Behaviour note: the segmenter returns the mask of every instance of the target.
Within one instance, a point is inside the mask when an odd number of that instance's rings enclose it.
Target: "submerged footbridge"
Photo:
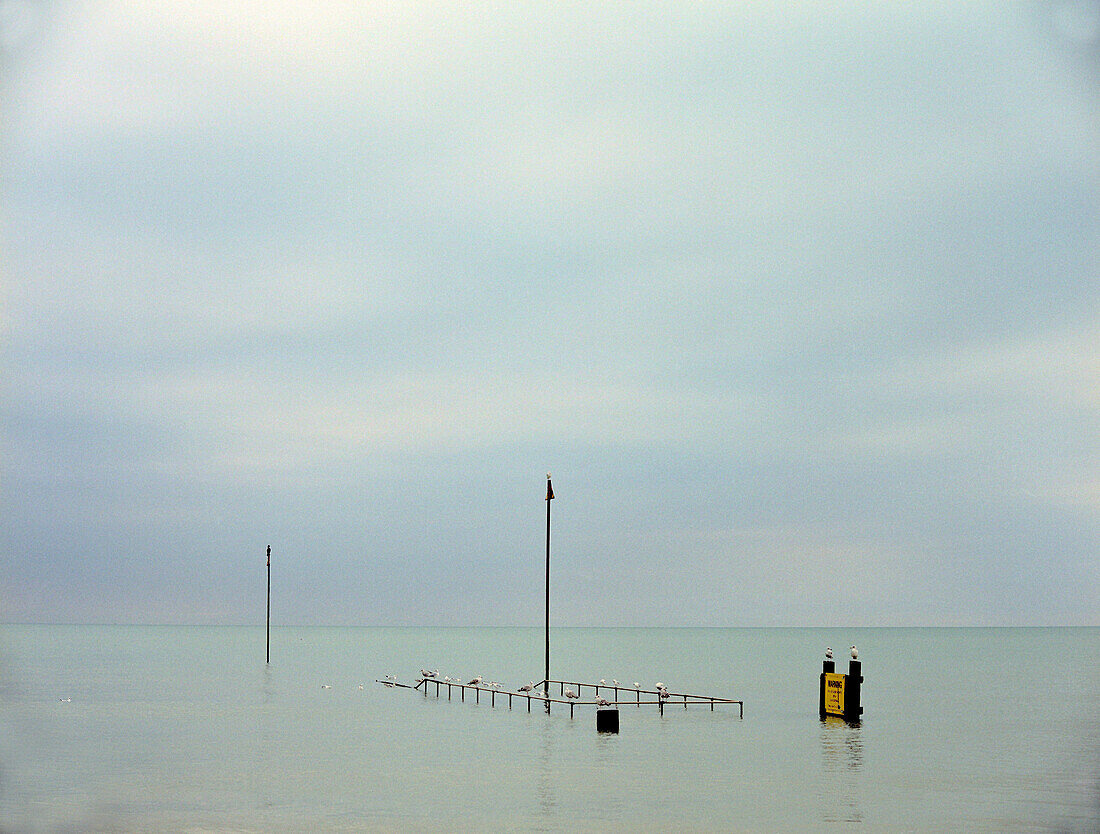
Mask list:
[[[548,714],[552,703],[568,706],[572,718],[576,707],[595,707],[602,709],[622,706],[656,706],[662,715],[666,707],[709,706],[713,712],[716,705],[736,705],[743,719],[743,701],[721,697],[674,692],[665,688],[653,690],[631,687],[620,684],[592,683],[561,680],[543,680],[530,687],[513,691],[481,683],[466,683],[433,677],[417,679],[415,685],[398,684],[392,681],[377,681],[387,686],[397,686],[422,691],[425,696],[431,694],[433,687],[436,697],[441,697],[445,688],[447,700],[452,700],[456,692],[459,700],[464,702],[469,692],[478,704],[483,694],[487,695],[490,705],[495,707],[498,698],[512,710],[514,699],[526,703],[527,711],[531,712],[531,703],[543,704]],[[587,688],[591,693],[590,700],[585,700],[584,692]],[[547,695],[535,690],[545,690]]]

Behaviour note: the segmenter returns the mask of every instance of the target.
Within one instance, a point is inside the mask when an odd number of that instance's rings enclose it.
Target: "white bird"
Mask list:
[[[661,688],[659,691],[659,699],[663,701],[669,699],[670,695],[667,689]]]
[[[852,659],[858,659],[858,652],[857,648],[854,644],[850,649]]]
[[[362,690],[364,689],[364,685],[363,684],[359,684],[358,686],[358,690]]]
[[[437,671],[433,671],[422,669],[420,671],[421,677],[427,679],[436,677],[438,673]]]
[[[611,702],[606,699],[602,697],[596,698],[596,704],[599,706],[610,706]]]
[[[569,688],[566,688],[564,695],[565,698],[570,699],[576,699],[580,697]]]
[[[68,698],[59,699],[60,702],[65,703],[71,703],[71,698],[72,697]]]
[[[619,681],[617,679],[613,679],[612,684],[617,687],[619,685]]]
[[[603,686],[606,685],[606,680],[604,679],[600,679],[599,684],[599,685]]]
[[[827,647],[825,651],[825,655],[826,659],[833,659],[833,651],[831,647]]]
[[[483,680],[483,676],[479,675],[473,678],[473,679],[469,681],[467,685],[472,685],[476,686],[481,684]]]
[[[324,689],[330,689],[333,687],[330,685],[321,685],[321,688]]]
[[[520,686],[518,689],[519,692],[529,692],[533,690],[533,682],[530,682],[526,685]]]
[[[640,683],[636,681],[632,683],[635,690],[640,688]]]
[[[665,689],[665,684],[662,682],[658,681],[655,686],[656,690],[661,690]]]

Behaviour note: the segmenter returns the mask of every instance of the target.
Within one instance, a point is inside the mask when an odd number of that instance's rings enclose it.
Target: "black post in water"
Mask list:
[[[847,721],[858,723],[861,719],[863,708],[861,704],[861,686],[864,679],[861,673],[861,662],[853,658],[849,663],[849,669],[846,682],[844,712],[844,717]]]
[[[826,707],[826,674],[830,674],[835,672],[835,661],[828,656],[823,662],[823,669],[820,676],[819,689],[819,714],[821,719],[824,720],[827,714]]]
[[[619,730],[619,713],[617,707],[613,709],[609,708],[598,708],[596,711],[596,724],[597,732],[618,734]]]
[[[267,629],[266,652],[266,658],[265,662],[269,664],[270,660],[270,606],[271,584],[271,548],[269,544],[267,547]]]
[[[549,654],[550,650],[549,631],[550,577],[550,562],[551,502],[554,498],[550,476],[548,472],[547,479],[546,510],[546,561],[545,612],[546,616],[545,625],[545,662],[544,685],[544,698],[548,698],[549,666]],[[546,700],[546,712],[550,712],[550,702]]]

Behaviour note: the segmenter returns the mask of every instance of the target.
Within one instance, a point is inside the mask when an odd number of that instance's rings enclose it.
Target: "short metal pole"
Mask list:
[[[265,663],[270,663],[270,609],[271,587],[271,548],[269,544],[267,547],[267,619],[266,644]]]

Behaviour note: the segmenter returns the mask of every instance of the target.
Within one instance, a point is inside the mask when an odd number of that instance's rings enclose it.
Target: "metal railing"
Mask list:
[[[431,687],[435,686],[435,695],[441,698],[444,687],[449,701],[456,689],[463,703],[468,692],[472,692],[476,703],[480,703],[481,694],[487,694],[491,705],[495,708],[497,698],[507,697],[508,708],[512,710],[514,698],[526,702],[527,712],[531,712],[531,702],[543,704],[549,713],[551,704],[569,705],[571,718],[575,707],[632,705],[638,707],[655,705],[662,715],[666,706],[681,706],[686,709],[690,706],[708,705],[713,712],[716,705],[738,705],[739,717],[743,719],[743,701],[719,697],[631,687],[620,684],[592,683],[552,679],[535,683],[529,691],[512,691],[496,686],[455,681],[431,677],[418,679],[414,686],[388,681],[376,681],[384,685],[421,690],[426,697]],[[584,689],[592,690],[591,700],[583,700]],[[613,695],[610,699],[603,696],[601,704],[601,692]],[[566,697],[567,687],[576,697]],[[554,688],[558,688],[558,697],[551,694]],[[544,684],[548,694],[543,696]]]

